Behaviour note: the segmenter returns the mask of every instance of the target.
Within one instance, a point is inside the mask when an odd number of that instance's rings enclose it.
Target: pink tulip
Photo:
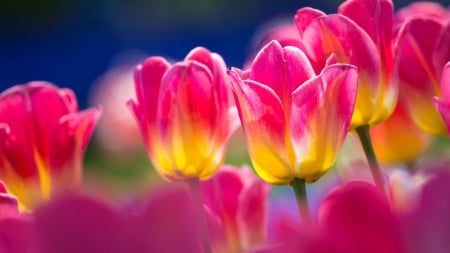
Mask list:
[[[247,167],[239,169],[231,166],[222,166],[218,173],[209,180],[202,182],[201,186],[203,199],[206,206],[210,211],[210,215],[217,218],[222,232],[225,238],[213,238],[216,242],[213,246],[216,252],[242,252],[242,250],[251,248],[266,242],[267,232],[267,202],[270,189],[270,185],[265,183],[253,175],[252,171]]]
[[[224,62],[218,54],[209,52],[207,49],[198,47],[192,50],[183,61],[171,65],[164,59],[160,57],[150,57],[141,65],[136,68],[135,75],[137,102],[130,101],[129,105],[133,111],[142,132],[150,158],[161,176],[169,180],[181,180],[189,178],[196,178],[205,179],[211,177],[223,162],[227,140],[238,126],[238,120],[229,98],[229,92],[226,85],[226,67]]]
[[[27,84],[12,87],[0,94],[0,176],[7,186],[9,191],[17,197],[24,208],[32,209],[44,200],[47,200],[62,191],[75,188],[80,184],[82,173],[82,163],[83,155],[94,127],[100,114],[100,108],[93,108],[79,112],[75,95],[70,89],[61,89],[47,82],[31,82]]]
[[[337,62],[353,64],[358,68],[358,92],[356,104],[350,128],[366,125],[374,125],[383,121],[391,114],[394,109],[397,99],[398,86],[391,78],[393,67],[392,38],[393,6],[390,0],[350,0],[343,3],[339,8],[339,14],[332,14],[328,15],[318,10],[307,7],[299,9],[295,17],[295,23],[301,35],[306,54],[311,60],[317,73],[325,66],[327,58],[332,54],[336,55]]]
[[[324,68],[320,74],[316,75],[308,59],[300,49],[288,46],[283,48],[277,41],[272,41],[263,48],[255,58],[247,78],[240,76],[238,71],[230,71],[229,75],[244,132],[246,136],[249,153],[256,172],[267,182],[277,184],[289,184],[296,178],[304,179],[308,182],[314,182],[332,166],[347,134],[355,102],[357,86],[357,71],[353,66],[344,64],[332,64]]]
[[[398,70],[397,74],[400,82],[400,98],[405,105],[415,124],[424,131],[434,135],[442,135],[447,133],[447,128],[435,107],[433,100],[435,96],[446,101],[448,98],[439,82],[444,72],[444,66],[450,59],[450,21],[445,25],[433,19],[422,16],[418,16],[408,20],[402,27],[399,32],[397,56],[398,58]],[[445,76],[443,80],[445,82]]]

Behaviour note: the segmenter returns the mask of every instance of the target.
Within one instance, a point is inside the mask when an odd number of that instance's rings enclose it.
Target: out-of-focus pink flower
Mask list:
[[[388,0],[350,0],[343,3],[339,8],[339,14],[332,14],[328,15],[318,10],[307,7],[299,9],[295,17],[295,23],[300,33],[306,53],[311,60],[317,72],[325,66],[328,57],[332,54],[336,55],[337,62],[353,64],[358,68],[358,92],[356,104],[351,123],[351,128],[366,125],[374,125],[383,121],[391,114],[397,101],[398,87],[397,83],[392,80],[393,63],[392,40],[393,4]]]
[[[444,67],[442,74],[441,81],[440,85],[442,93],[442,99],[438,97],[435,97],[434,100],[435,105],[447,128],[447,131],[449,135],[450,133],[450,60]]]
[[[162,177],[169,180],[181,180],[189,178],[196,178],[205,179],[211,177],[223,162],[226,144],[227,140],[239,125],[235,110],[232,106],[226,81],[226,67],[224,61],[218,54],[209,52],[207,49],[198,47],[192,50],[183,61],[171,65],[164,59],[160,57],[151,57],[135,69],[135,86],[137,97],[137,102],[130,101],[129,104],[138,122],[147,147],[148,153],[155,167]]]
[[[16,198],[7,192],[6,188],[0,180],[0,252],[11,253],[36,253],[32,228],[32,219],[27,215],[19,213],[18,202]]]
[[[18,198],[20,203],[26,208],[31,209],[43,201],[52,197],[61,191],[74,188],[79,185],[82,175],[82,163],[83,155],[94,127],[100,114],[100,108],[93,108],[79,112],[75,95],[70,89],[61,89],[47,82],[31,82],[26,84],[12,87],[0,94],[0,177],[7,186],[9,191]]]
[[[402,104],[398,103],[394,112],[386,121],[370,129],[370,134],[375,152],[378,160],[382,163],[386,164],[405,163],[409,163],[414,161],[425,152],[431,143],[431,136],[427,134],[417,127]]]
[[[445,65],[450,59],[450,21],[443,25],[442,23],[430,18],[422,16],[417,16],[408,20],[399,31],[397,52],[398,62],[398,71],[397,73],[400,85],[400,98],[416,125],[424,131],[434,135],[443,135],[447,133],[447,127],[436,109],[432,99],[436,96],[440,98],[446,100],[439,83]]]
[[[420,16],[428,18],[440,22],[445,22],[446,19],[449,19],[450,9],[446,9],[440,4],[436,2],[422,1],[417,1],[410,4],[400,9],[395,12],[395,22],[396,26],[398,26],[412,18]]]
[[[304,179],[308,182],[313,182],[320,178],[333,164],[348,132],[351,116],[354,108],[357,88],[357,72],[355,67],[347,64],[329,64],[317,77],[308,59],[300,49],[288,46],[283,48],[277,41],[272,41],[263,48],[255,58],[250,73],[244,74],[239,71],[230,71],[229,76],[231,81],[236,102],[246,138],[250,157],[257,173],[267,182],[277,184],[289,184],[296,178]]]
[[[237,168],[230,166],[222,166],[216,175],[209,180],[202,182],[201,186],[203,199],[206,206],[210,211],[209,214],[218,218],[220,227],[223,231],[224,238],[213,239],[216,245],[213,244],[214,252],[241,252],[261,244],[266,243],[267,231],[267,202],[270,189],[270,185],[262,181],[253,174],[249,167]]]
[[[436,170],[427,173],[428,180],[423,186],[418,198],[418,203],[417,207],[410,211],[408,216],[405,217],[404,224],[404,233],[408,248],[408,252],[413,253],[431,252],[436,253],[445,253],[450,251],[450,242],[449,238],[450,232],[450,220],[447,218],[450,211],[450,201],[448,197],[450,194],[450,174],[447,167]]]
[[[201,253],[198,213],[187,191],[181,188],[169,187],[159,189],[152,193],[146,205],[141,211],[130,214],[108,203],[85,195],[75,194],[68,194],[54,200],[36,211],[34,219],[33,229],[36,239],[36,250],[31,252],[45,253],[72,252],[96,253],[133,252],[151,253],[156,252],[164,253],[183,252]]]
[[[90,103],[102,106],[102,116],[99,120],[94,137],[103,149],[114,154],[120,154],[122,156],[127,153],[134,152],[138,149],[143,147],[138,125],[124,105],[130,97],[134,98],[133,77],[133,66],[122,65],[111,69],[100,77],[95,83],[93,89]]]

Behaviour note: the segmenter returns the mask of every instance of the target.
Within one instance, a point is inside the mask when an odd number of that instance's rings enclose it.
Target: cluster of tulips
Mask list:
[[[79,112],[76,97],[72,91],[44,81],[37,81],[12,87],[0,93],[0,253],[104,252],[197,252],[201,253],[266,252],[358,252],[427,253],[450,252],[450,168],[445,157],[428,155],[429,159],[418,163],[434,136],[448,136],[450,125],[450,10],[436,3],[420,1],[395,11],[391,0],[346,0],[333,15],[308,7],[298,9],[292,23],[270,27],[263,35],[257,51],[243,68],[228,67],[220,55],[202,47],[195,48],[181,61],[171,63],[163,57],[151,56],[134,69],[135,98],[125,103],[137,123],[151,163],[160,176],[170,183],[153,190],[144,200],[121,203],[99,198],[82,188],[83,157],[102,110],[102,105]],[[241,126],[252,167],[224,164],[227,142]],[[363,151],[367,162],[355,166],[336,161],[345,142],[350,139]],[[283,205],[282,200],[269,197],[273,185],[292,186],[296,206]],[[335,171],[333,183],[324,184],[320,200],[308,196],[307,189],[331,170]],[[108,126],[110,132],[120,135],[120,129],[113,124]]]

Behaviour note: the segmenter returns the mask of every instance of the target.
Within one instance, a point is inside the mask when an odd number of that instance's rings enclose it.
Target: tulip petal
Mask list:
[[[268,86],[275,91],[280,100],[286,102],[285,106],[290,104],[290,94],[301,84],[313,76],[314,76],[314,72],[306,55],[298,48],[288,46],[284,48],[276,41],[271,41],[262,49],[258,53],[252,65],[250,79]]]
[[[301,36],[303,36],[303,33],[308,26],[316,19],[323,16],[326,16],[326,14],[320,10],[309,7],[303,7],[305,8],[300,8],[296,13],[295,17],[294,18],[294,22]]]
[[[222,119],[218,116],[221,108],[217,103],[215,89],[215,85],[212,74],[206,66],[197,62],[192,61],[190,62],[181,62],[174,65],[164,76],[162,81],[163,85],[159,103],[158,114],[159,127],[162,139],[167,151],[170,155],[173,162],[173,167],[183,172],[185,176],[194,175],[200,175],[202,170],[209,175],[218,168],[214,163],[220,162],[223,157],[223,152],[213,152],[211,139],[217,126]]]
[[[433,58],[433,64],[434,68],[438,71],[437,72],[438,77],[441,71],[444,67],[450,60],[450,18],[447,22],[442,28],[439,34],[434,47]],[[450,16],[450,12],[449,10],[449,14]]]
[[[230,70],[229,75],[242,125],[246,137],[248,150],[254,167],[257,173],[266,181],[271,183],[284,184],[289,183],[295,177],[291,169],[289,152],[293,152],[286,145],[285,141],[287,137],[286,130],[286,124],[284,116],[284,112],[280,100],[273,90],[257,82],[249,80],[243,82],[237,73]]]
[[[400,228],[400,224],[396,217],[392,212],[388,203],[374,186],[368,182],[360,181],[350,181],[329,194],[322,204],[319,213],[319,223],[328,236],[333,239],[336,244],[340,244],[346,252],[367,252],[374,253],[381,252],[398,253],[405,252]]]
[[[140,108],[140,112],[146,112],[144,113],[134,114],[138,117],[145,117],[149,119],[149,122],[152,122],[156,117],[157,105],[162,77],[167,70],[171,66],[164,58],[160,57],[150,57],[141,65],[137,66],[134,73],[135,86],[137,101],[137,103],[141,109]]]
[[[444,67],[442,71],[440,86],[441,88],[443,100],[450,101],[450,60]]]
[[[387,69],[392,69],[392,57],[393,59],[392,50],[392,32],[394,8],[391,0],[348,0],[339,6],[338,11],[339,13],[348,17],[355,22],[368,33],[379,49],[381,57],[381,63],[390,65],[385,68]]]
[[[383,94],[380,95],[380,85],[381,71],[380,58],[376,46],[368,34],[347,17],[337,14],[317,18],[304,30],[303,40],[306,52],[312,61],[317,73],[325,66],[328,56],[334,52],[339,63],[349,63],[358,67],[358,95],[355,110],[352,121],[352,128],[359,125],[374,124],[381,120],[376,111],[381,99]]]
[[[357,91],[357,71],[355,67],[351,65],[338,64],[327,67],[319,76],[306,82],[292,93],[293,101],[293,107],[290,117],[290,126],[297,159],[296,168],[299,170],[295,172],[299,178],[305,178],[307,182],[312,182],[316,180],[332,166],[344,141],[348,131],[351,117],[354,109]]]

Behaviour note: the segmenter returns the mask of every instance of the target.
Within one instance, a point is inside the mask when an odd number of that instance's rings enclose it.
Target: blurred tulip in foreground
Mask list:
[[[431,143],[431,137],[416,126],[401,103],[398,103],[396,108],[392,115],[384,122],[370,129],[370,134],[376,155],[379,161],[385,164],[406,163],[410,163],[416,160],[424,153]]]
[[[307,182],[314,182],[332,166],[346,137],[355,103],[357,84],[357,72],[355,67],[347,64],[331,64],[325,67],[320,74],[316,75],[308,59],[300,49],[288,46],[283,48],[277,41],[272,41],[263,48],[254,59],[250,72],[246,73],[236,70],[229,71],[229,76],[231,81],[236,102],[246,138],[250,157],[257,173],[267,182],[277,184],[289,184],[296,178],[303,179]]]
[[[164,59],[160,57],[150,57],[143,64],[138,66],[135,71],[135,88],[138,102],[130,101],[129,104],[138,122],[150,157],[159,174],[167,180],[182,180],[192,178],[206,179],[212,176],[223,162],[227,140],[238,126],[237,116],[229,98],[229,93],[226,83],[226,67],[224,61],[218,54],[209,52],[207,49],[198,47],[192,50],[184,60],[171,65]]]
[[[4,181],[11,193],[18,197],[20,203],[26,208],[32,209],[44,200],[47,200],[62,191],[76,187],[81,183],[83,154],[86,148],[94,127],[100,115],[100,108],[93,108],[83,111],[78,111],[77,101],[73,92],[69,89],[61,89],[47,82],[31,82],[26,84],[12,87],[0,94],[0,179]]]
[[[218,220],[220,230],[218,234],[222,234],[223,238],[215,238],[214,233],[212,233],[213,244],[214,252],[241,252],[266,242],[267,232],[267,207],[268,197],[270,190],[270,185],[257,178],[248,167],[238,168],[231,166],[222,166],[215,176],[208,180],[201,183],[202,194],[206,207],[210,210],[209,214]]]

